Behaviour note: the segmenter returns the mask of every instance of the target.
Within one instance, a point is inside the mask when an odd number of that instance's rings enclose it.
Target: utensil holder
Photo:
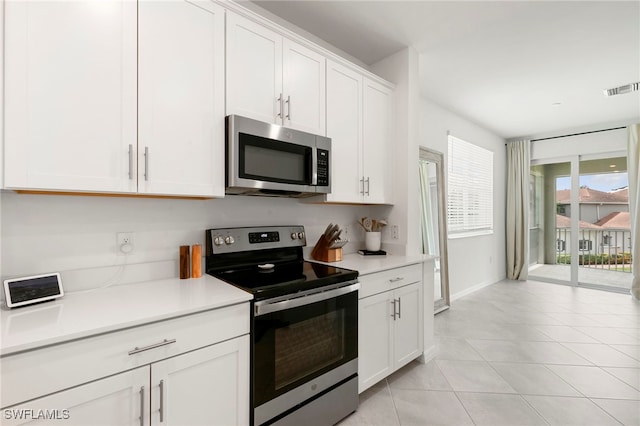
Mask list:
[[[365,248],[370,251],[379,251],[381,247],[381,232],[365,232]]]

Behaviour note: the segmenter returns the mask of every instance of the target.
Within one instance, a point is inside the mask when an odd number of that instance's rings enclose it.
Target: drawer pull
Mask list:
[[[164,339],[162,342],[156,343],[142,348],[136,347],[128,353],[128,355],[132,355],[145,351],[167,345],[171,344],[176,343],[176,339],[169,339],[171,340]]]
[[[396,308],[396,299],[393,299],[390,303],[394,304],[393,305],[393,313],[394,314],[390,315],[394,320],[395,322],[397,313]]]
[[[393,283],[396,282],[404,280],[404,277],[397,277],[395,278],[389,279],[389,282]]]

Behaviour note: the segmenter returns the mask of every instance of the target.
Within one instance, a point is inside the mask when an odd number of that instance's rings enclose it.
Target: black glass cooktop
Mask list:
[[[356,279],[358,275],[356,271],[308,261],[296,261],[284,263],[255,265],[238,269],[231,268],[223,271],[217,271],[211,275],[253,294],[256,300],[262,300],[352,280]]]

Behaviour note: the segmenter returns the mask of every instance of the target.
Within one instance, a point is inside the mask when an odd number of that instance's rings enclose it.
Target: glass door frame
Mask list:
[[[579,192],[580,190],[580,162],[585,161],[621,157],[627,157],[627,151],[611,151],[593,154],[576,155],[548,158],[535,160],[531,160],[530,166],[536,166],[563,163],[570,163],[571,197],[571,213],[570,242],[571,252],[570,275],[570,281],[555,279],[545,278],[545,281],[573,286],[577,286],[589,288],[603,289],[608,291],[625,292],[626,290],[589,283],[583,283],[579,281],[579,250],[572,249],[579,247],[579,243],[580,237],[579,232],[580,210]],[[542,279],[536,278],[533,274],[532,279]],[[529,252],[526,257],[529,258]]]

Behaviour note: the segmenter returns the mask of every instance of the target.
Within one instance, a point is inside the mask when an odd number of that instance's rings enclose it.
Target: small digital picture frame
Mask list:
[[[25,277],[13,278],[4,280],[4,289],[7,307],[12,308],[24,306],[56,299],[64,295],[60,274],[58,273],[50,273]]]

